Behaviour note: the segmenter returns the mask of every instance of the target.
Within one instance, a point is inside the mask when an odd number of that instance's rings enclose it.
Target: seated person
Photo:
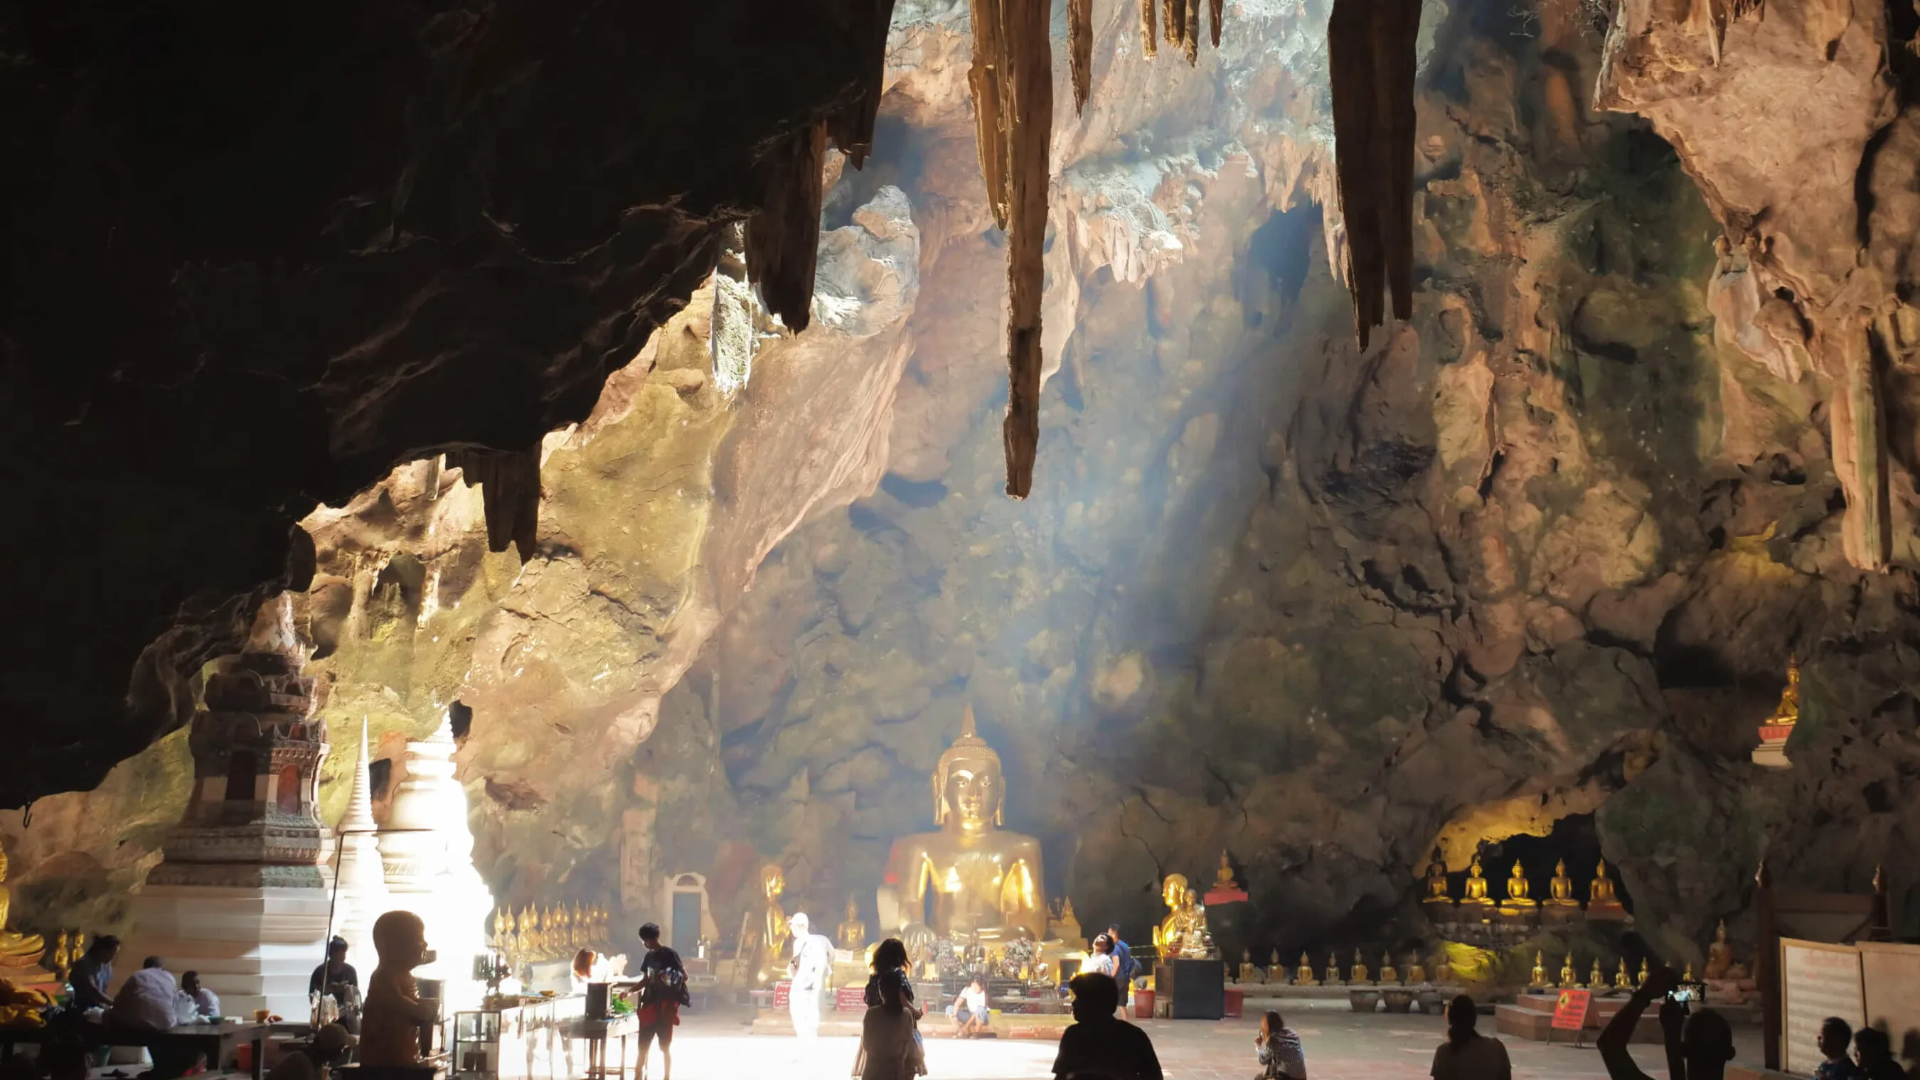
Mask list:
[[[197,971],[188,971],[181,976],[180,990],[191,1006],[193,1018],[191,1022],[197,1022],[221,1017],[221,1007],[217,994],[201,985]]]
[[[178,1022],[182,1009],[182,995],[172,975],[165,970],[161,958],[151,955],[145,959],[141,970],[134,972],[121,987],[107,1013],[107,1021],[114,1025],[160,1031],[170,1030]]]
[[[1072,979],[1074,1024],[1064,1031],[1052,1072],[1058,1080],[1071,1080],[1076,1077],[1100,1076],[1116,1080],[1163,1080],[1162,1070],[1149,1037],[1139,1028],[1114,1016],[1121,998],[1118,984],[1110,975],[1090,971]]]
[[[1859,1066],[1866,1080],[1905,1080],[1906,1075],[1899,1062],[1892,1057],[1890,1036],[1884,1031],[1871,1027],[1864,1027],[1855,1034],[1854,1043]]]
[[[956,1036],[973,1037],[985,1032],[990,1025],[991,1013],[982,979],[976,975],[947,1008],[947,1015],[954,1020]]]
[[[74,963],[69,973],[69,983],[73,991],[72,1004],[77,1010],[84,1011],[96,1007],[104,1009],[112,1004],[106,990],[112,979],[112,962],[116,958],[120,944],[119,939],[112,935],[101,935],[95,939],[82,958]]]
[[[341,937],[335,935],[328,944],[326,961],[313,970],[309,983],[309,994],[328,994],[334,996],[337,1002],[344,1007],[351,1001],[357,1001],[361,995],[357,973],[353,966],[345,962],[349,944]]]
[[[354,1038],[342,1025],[335,1023],[322,1026],[304,1048],[284,1055],[271,1071],[266,1074],[266,1080],[318,1080],[324,1066],[340,1066],[345,1062],[355,1042]]]
[[[1823,1021],[1818,1038],[1818,1048],[1826,1059],[1815,1068],[1814,1080],[1860,1080],[1864,1073],[1848,1054],[1853,1038],[1853,1029],[1847,1021],[1839,1017],[1828,1017]]]

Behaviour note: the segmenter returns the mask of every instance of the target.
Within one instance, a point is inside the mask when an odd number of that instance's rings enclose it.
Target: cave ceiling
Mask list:
[[[1175,35],[1132,4],[1070,3],[982,49],[980,13],[1025,6],[899,0],[883,40],[866,5],[818,2],[757,22],[722,4],[644,15],[493,5],[482,17],[374,12],[309,57],[274,56],[277,26],[159,24],[182,44],[158,64],[105,65],[155,32],[129,15],[0,15],[16,64],[0,80],[26,120],[3,137],[50,168],[2,168],[17,249],[61,254],[3,298],[10,479],[55,535],[8,530],[35,632],[3,661],[9,728],[37,731],[5,765],[10,800],[50,796],[5,824],[27,906],[84,906],[109,923],[177,807],[193,672],[231,647],[249,598],[291,586],[336,737],[322,795],[337,810],[360,723],[382,759],[462,705],[461,753],[482,870],[501,899],[623,902],[622,860],[705,874],[718,911],[737,921],[765,861],[785,866],[794,907],[868,903],[891,837],[929,822],[926,776],[970,705],[1009,768],[1008,826],[1043,838],[1051,894],[1071,893],[1083,919],[1152,920],[1160,874],[1207,875],[1223,849],[1257,899],[1263,946],[1378,945],[1381,921],[1416,927],[1417,875],[1436,841],[1458,871],[1477,846],[1573,827],[1616,866],[1649,943],[1693,959],[1720,917],[1745,936],[1755,863],[1810,888],[1859,889],[1885,861],[1901,919],[1918,910],[1920,623],[1916,618],[1913,240],[1920,228],[1904,25],[1874,6],[1821,0],[1782,16],[1708,6],[1685,21],[1652,4],[1426,2],[1369,22],[1340,2],[1229,0]],[[1793,656],[1803,665],[1803,715],[1783,772],[1748,760]],[[1049,93],[1043,131],[986,125],[978,102],[1029,109]],[[695,119],[655,101],[698,90],[717,105]],[[212,109],[251,78],[273,92]]]

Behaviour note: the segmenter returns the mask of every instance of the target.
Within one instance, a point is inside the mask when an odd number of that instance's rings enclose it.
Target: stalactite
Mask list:
[[[827,134],[832,144],[842,151],[856,169],[860,169],[872,148],[873,132],[884,84],[886,40],[895,0],[851,0],[849,36],[854,55],[859,57],[862,76],[860,93],[828,116]]]
[[[481,487],[490,551],[500,552],[512,543],[523,562],[532,557],[537,537],[538,513],[541,492],[540,463],[541,447],[537,442],[531,450],[518,452],[481,449],[447,451],[445,456],[447,467],[461,468],[466,485]]]
[[[1331,77],[1340,209],[1345,223],[1349,252],[1347,281],[1355,306],[1357,336],[1364,349],[1371,327],[1384,324],[1386,293],[1391,292],[1394,316],[1404,319],[1412,315],[1412,206],[1415,74],[1420,0],[1335,0],[1329,23],[1328,48]]]
[[[1090,92],[1092,53],[1092,0],[1068,0],[1067,10],[1069,29],[1069,59],[1076,114],[1082,114]]]
[[[1829,402],[1834,464],[1847,506],[1842,522],[1842,547],[1850,562],[1859,569],[1885,571],[1892,555],[1892,542],[1889,481],[1889,456],[1885,407],[1876,369],[1874,339],[1887,346],[1897,340],[1889,319],[1883,315],[1872,320],[1871,335],[1857,324],[1834,336],[1846,342],[1841,371],[1834,376],[1834,390]]]
[[[1140,25],[1143,55],[1149,60],[1157,56],[1157,45],[1155,11],[1156,0],[1140,0]]]
[[[1183,44],[1186,58],[1191,66],[1197,64],[1199,29],[1199,8],[1200,0],[1185,0],[1183,19]]]
[[[1009,188],[1006,171],[1007,139],[1002,111],[1006,103],[1004,85],[1005,50],[1003,40],[1002,5],[1016,0],[971,0],[970,10],[973,50],[969,79],[976,121],[976,143],[989,204],[997,227],[1006,230],[1009,217]]]
[[[826,140],[826,121],[808,124],[773,147],[758,163],[766,193],[764,207],[749,220],[746,230],[746,260],[749,279],[759,286],[764,305],[797,333],[810,323],[822,197],[822,162]]]
[[[1179,46],[1182,42],[1182,28],[1185,5],[1185,0],[1162,0],[1161,16],[1164,39],[1168,45]]]
[[[1224,0],[1209,0],[1209,6],[1211,41],[1212,46],[1217,49],[1221,42]]]

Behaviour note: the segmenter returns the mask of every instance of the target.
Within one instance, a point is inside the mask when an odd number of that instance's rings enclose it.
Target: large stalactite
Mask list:
[[[1414,86],[1417,72],[1416,46],[1421,0],[1335,0],[1328,30],[1339,200],[1347,235],[1346,279],[1355,307],[1355,326],[1362,348],[1368,344],[1370,328],[1384,324],[1388,293],[1395,318],[1406,319],[1412,314]]]

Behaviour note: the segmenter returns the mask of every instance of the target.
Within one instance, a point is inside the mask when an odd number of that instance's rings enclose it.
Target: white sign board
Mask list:
[[[1900,1057],[1908,1037],[1920,1039],[1920,946],[1862,942],[1858,947],[1861,955],[1866,1017],[1868,1023],[1889,1033],[1896,1058]]]
[[[1810,1076],[1824,1059],[1817,1044],[1821,1024],[1827,1017],[1839,1017],[1856,1029],[1864,1025],[1866,1013],[1863,988],[1861,955],[1855,947],[1781,938],[1780,950],[1784,1053],[1782,1062],[1787,1071]]]

